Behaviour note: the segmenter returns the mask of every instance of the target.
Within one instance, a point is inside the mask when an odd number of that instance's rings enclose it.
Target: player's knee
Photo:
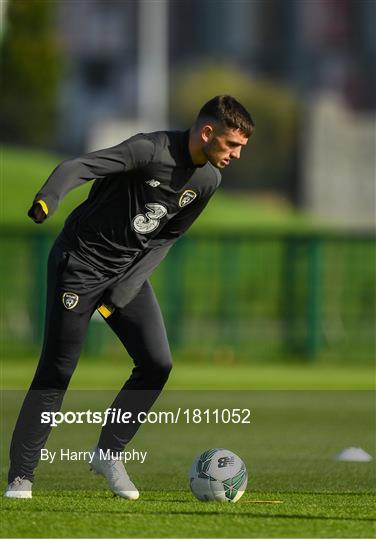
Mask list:
[[[166,380],[167,380],[171,371],[172,367],[172,363],[170,360],[169,362],[164,364],[160,366],[159,371],[160,369],[160,375]]]
[[[161,355],[153,358],[152,367],[149,372],[153,378],[166,382],[168,378],[172,367],[172,358],[168,355]]]
[[[36,389],[42,389],[53,388],[67,390],[71,377],[73,373],[73,369],[64,365],[54,365],[52,366],[43,368],[39,367],[33,379],[31,386]]]

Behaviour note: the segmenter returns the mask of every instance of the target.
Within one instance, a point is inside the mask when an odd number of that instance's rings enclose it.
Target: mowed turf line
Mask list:
[[[325,365],[314,363],[288,365],[274,364],[264,365],[260,363],[252,364],[241,363],[228,365],[175,361],[166,388],[174,390],[179,389],[189,390],[210,389],[242,390],[259,389],[308,390],[372,390],[374,386],[374,365]],[[108,357],[104,355],[101,359],[82,356],[71,380],[70,388],[81,389],[119,389],[129,375],[132,368],[132,361],[127,357]],[[4,354],[0,364],[0,379],[2,388],[13,389],[27,389],[37,366],[37,354],[33,357],[7,359]]]
[[[252,408],[252,422],[249,426],[183,425],[173,426],[145,425],[135,439],[135,448],[150,450],[150,456],[144,465],[132,463],[127,467],[141,493],[139,501],[126,501],[110,496],[103,478],[90,474],[86,463],[72,463],[41,464],[38,471],[33,501],[2,500],[3,520],[2,537],[249,537],[372,537],[374,533],[374,463],[342,463],[334,461],[334,454],[345,446],[360,445],[372,454],[372,393],[361,391],[266,391],[200,392],[175,390],[163,393],[159,401],[163,411],[180,404],[213,408],[221,397],[225,406],[248,405]],[[248,491],[237,504],[203,503],[196,501],[189,492],[187,471],[192,460],[200,451],[222,443],[245,459],[249,473]],[[79,449],[94,441],[98,431],[98,426],[69,426],[54,429],[48,444],[50,451],[65,446]],[[10,435],[23,393],[7,391],[3,394],[9,413],[5,423],[2,473],[3,487],[7,466],[7,451]],[[64,410],[84,410],[95,401],[99,411],[114,392],[86,391],[67,396]],[[206,381],[220,381],[223,389],[227,372],[214,368]],[[275,504],[255,501],[282,501]],[[296,380],[303,381],[299,370]],[[294,372],[289,368],[290,379]]]
[[[2,537],[135,537],[186,537],[191,538],[204,537],[213,538],[236,537],[240,538],[265,537],[373,537],[375,530],[371,515],[376,500],[370,495],[321,493],[323,494],[309,494],[264,492],[248,493],[236,504],[202,503],[195,501],[188,492],[145,492],[139,501],[125,501],[103,492],[87,492],[39,493],[31,501],[4,500],[2,506],[4,519],[1,531]],[[282,502],[276,504],[259,502],[266,500],[278,500]]]

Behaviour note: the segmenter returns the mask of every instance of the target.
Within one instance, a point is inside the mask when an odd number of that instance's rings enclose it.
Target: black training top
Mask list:
[[[161,131],[145,134],[138,134],[114,147],[90,153],[75,159],[62,162],[53,172],[36,196],[34,201],[43,201],[49,216],[55,211],[60,200],[72,189],[90,180],[96,179],[87,199],[70,214],[66,221],[60,238],[74,256],[108,274],[128,274],[130,269],[147,265],[148,255],[153,269],[168,251],[168,247],[187,230],[202,211],[219,185],[221,177],[219,170],[209,163],[198,167],[193,164],[188,147],[189,131]],[[142,280],[149,274],[142,271]]]
[[[36,200],[43,200],[48,208],[48,217],[53,213],[61,199],[72,189],[90,180],[96,179],[87,199],[72,212],[65,222],[63,237],[72,248],[85,260],[102,270],[119,271],[127,267],[130,261],[141,251],[177,238],[182,235],[198,216],[220,183],[220,172],[208,162],[199,168],[192,163],[188,148],[189,132],[169,132],[158,132],[136,135],[114,147],[90,153],[76,159],[65,161],[56,168],[36,196]]]

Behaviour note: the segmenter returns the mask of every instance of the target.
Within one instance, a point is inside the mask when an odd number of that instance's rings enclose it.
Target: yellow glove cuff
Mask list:
[[[45,214],[48,215],[48,207],[44,200],[37,200],[39,201],[35,201],[40,204]]]

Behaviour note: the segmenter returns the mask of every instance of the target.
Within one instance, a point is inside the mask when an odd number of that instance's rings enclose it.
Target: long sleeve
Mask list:
[[[153,158],[155,150],[155,144],[152,139],[143,134],[139,134],[113,147],[89,153],[74,159],[64,161],[54,170],[35,197],[34,202],[41,201],[46,205],[49,217],[55,211],[59,203],[69,191],[91,180],[103,178],[140,167],[150,162]]]
[[[102,300],[106,305],[118,308],[123,308],[136,296],[145,281],[147,280],[154,270],[162,261],[166,256],[173,242],[147,249],[144,253],[137,261],[130,270],[125,273],[123,278],[119,279],[114,285],[107,289]]]
[[[184,234],[204,210],[208,203],[213,193],[208,196],[199,198],[197,201],[194,201],[184,208],[164,226],[158,235],[158,239],[163,239],[172,241],[172,242],[176,240]]]

